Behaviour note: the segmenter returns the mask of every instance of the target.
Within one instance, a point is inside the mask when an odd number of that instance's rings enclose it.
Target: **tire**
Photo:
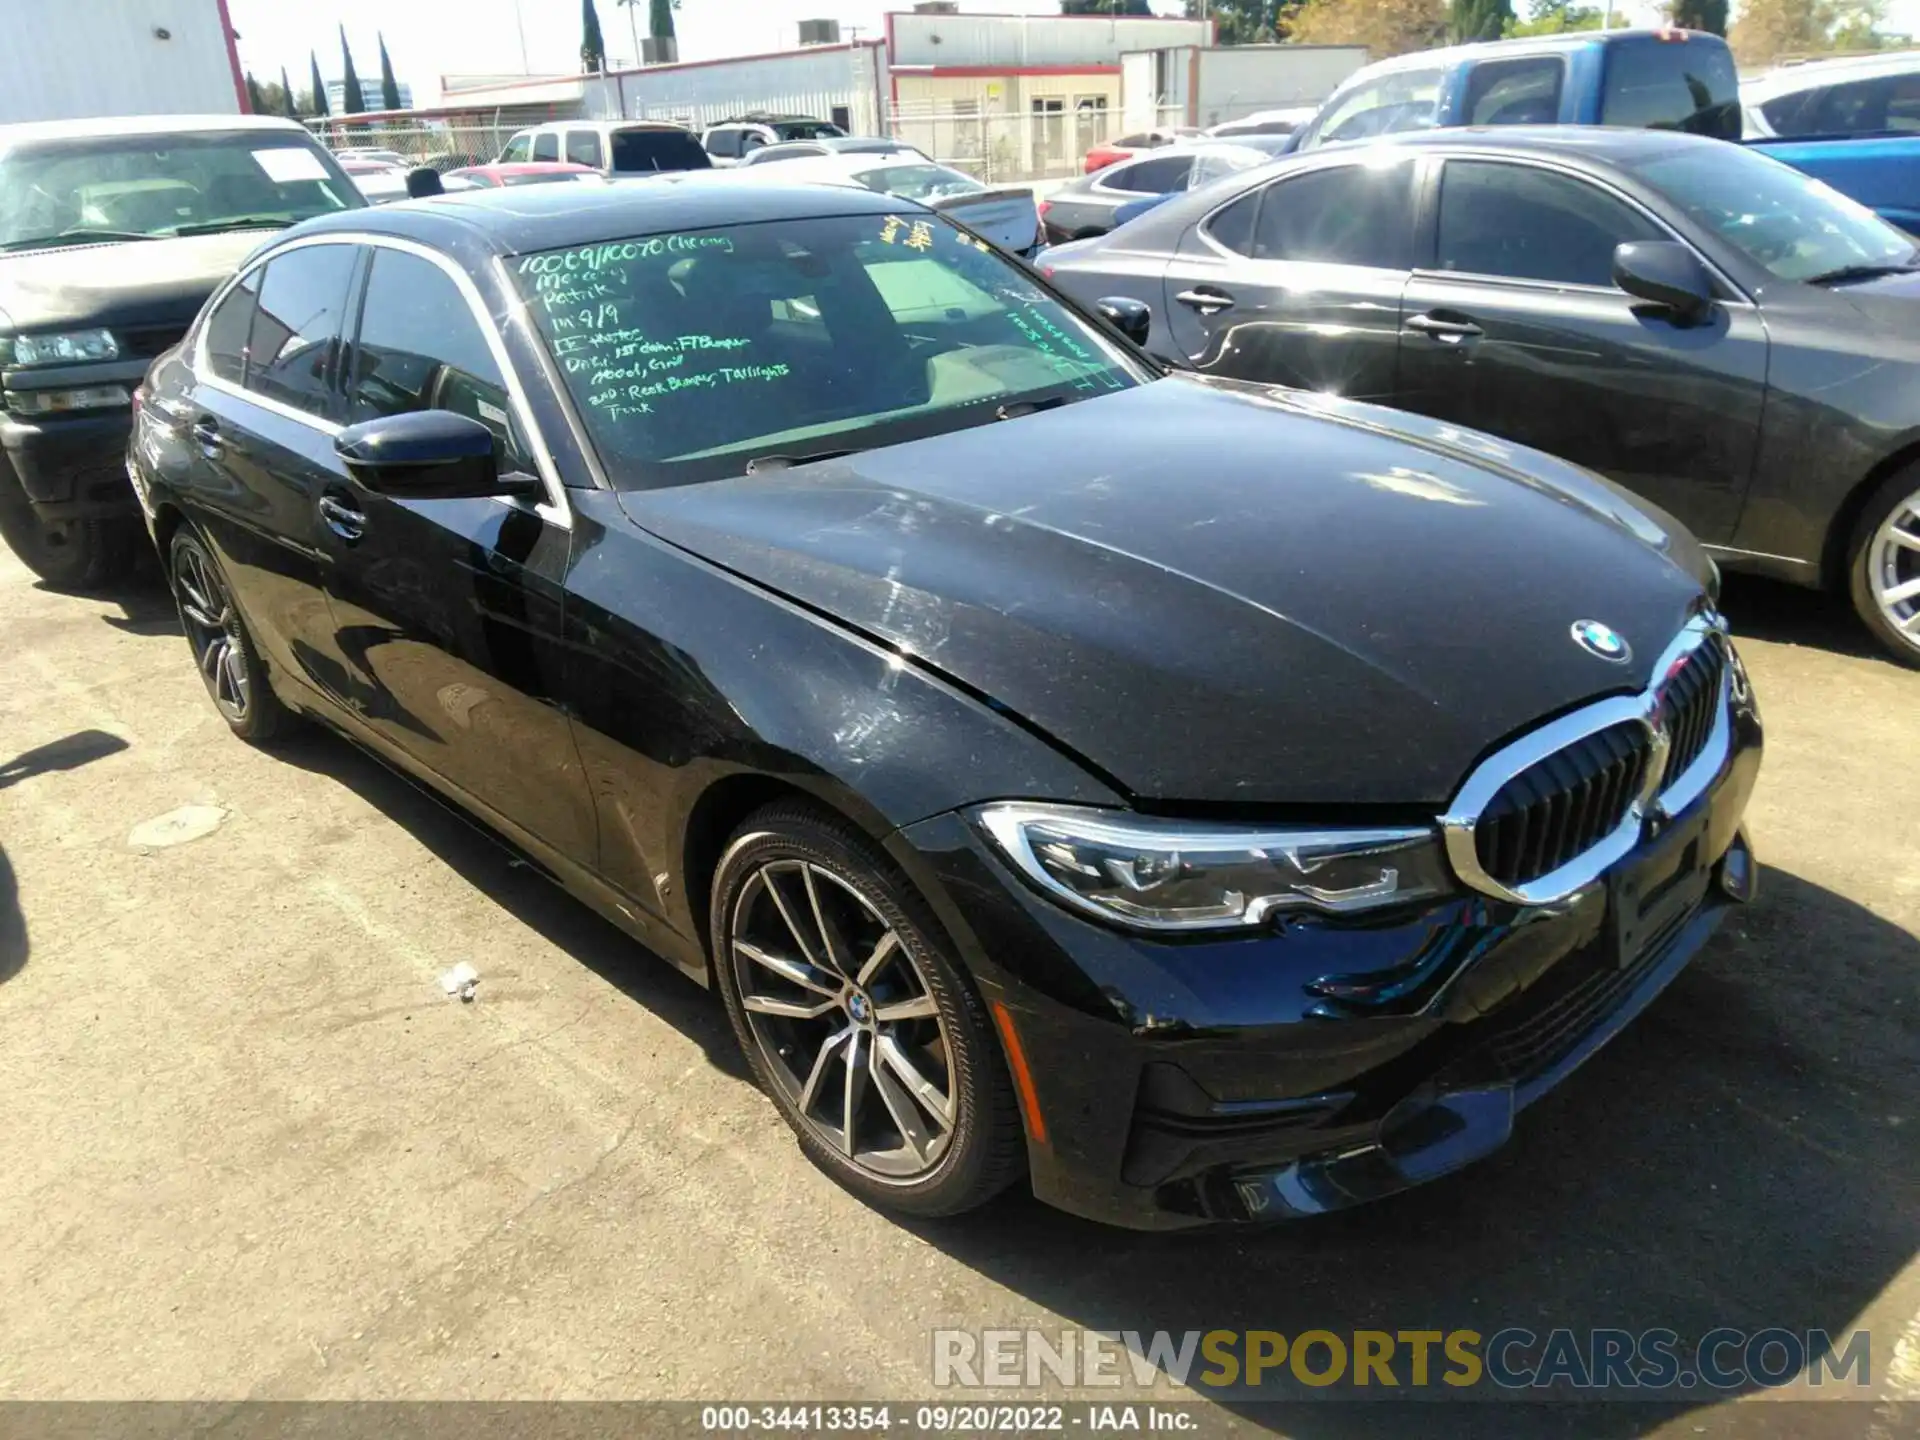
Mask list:
[[[1868,500],[1848,542],[1848,575],[1850,595],[1856,612],[1886,652],[1903,665],[1920,669],[1920,465],[1910,465],[1888,478]]]
[[[83,593],[97,590],[127,578],[137,565],[144,533],[139,521],[128,516],[48,522],[38,518],[12,468],[0,459],[0,536],[27,567],[53,589]]]
[[[781,802],[755,813],[730,837],[712,885],[711,942],[715,970],[733,1028],[757,1079],[794,1131],[808,1158],[846,1188],[878,1207],[921,1217],[952,1216],[982,1205],[1024,1173],[1024,1135],[1011,1085],[984,1006],[960,966],[947,954],[926,905],[873,842],[840,818],[803,803]],[[851,1145],[844,1120],[850,1095],[854,1109]]]
[[[168,556],[168,577],[184,631],[198,669],[217,710],[237,737],[255,744],[264,743],[291,728],[297,718],[274,694],[262,661],[232,599],[231,589],[210,547],[185,524],[174,535]]]

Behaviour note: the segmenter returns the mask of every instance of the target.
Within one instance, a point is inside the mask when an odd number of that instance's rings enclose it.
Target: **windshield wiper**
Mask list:
[[[1859,264],[1842,266],[1807,278],[1803,283],[1817,285],[1844,283],[1896,274],[1914,273],[1920,266],[1912,262],[1907,263]]]
[[[100,228],[76,227],[55,235],[43,236],[0,244],[0,251],[12,251],[53,247],[65,244],[81,244],[96,240],[144,241],[161,238],[150,233]]]
[[[287,228],[292,222],[284,216],[242,216],[218,221],[196,222],[175,227],[167,233],[176,236],[188,236],[258,228]]]
[[[995,420],[1004,421],[1045,410],[1057,408],[1067,403],[1071,397],[1063,394],[1036,401],[1016,401],[1000,405],[995,412]]]
[[[799,465],[843,457],[857,452],[851,448],[826,450],[802,454],[767,454],[747,460],[744,471],[748,476],[767,471],[790,468]]]

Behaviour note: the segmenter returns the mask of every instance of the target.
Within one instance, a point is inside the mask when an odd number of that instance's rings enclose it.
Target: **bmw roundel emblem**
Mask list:
[[[1631,648],[1624,636],[1605,623],[1588,619],[1575,621],[1570,628],[1571,637],[1580,647],[1596,657],[1609,662],[1624,663],[1631,658]]]

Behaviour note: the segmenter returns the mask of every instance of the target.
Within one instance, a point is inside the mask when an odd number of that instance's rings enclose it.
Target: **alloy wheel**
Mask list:
[[[179,545],[174,554],[174,587],[177,604],[198,668],[217,707],[234,724],[246,722],[252,701],[248,663],[238,615],[224,583],[200,545]]]
[[[1870,541],[1868,582],[1875,602],[1887,620],[1910,644],[1920,647],[1920,490],[1893,507]]]
[[[829,1147],[876,1180],[900,1185],[922,1179],[940,1164],[956,1134],[956,1088],[947,1025],[920,966],[877,907],[849,881],[810,860],[782,859],[762,863],[738,891],[728,937],[733,973],[751,1034],[786,1102]]]

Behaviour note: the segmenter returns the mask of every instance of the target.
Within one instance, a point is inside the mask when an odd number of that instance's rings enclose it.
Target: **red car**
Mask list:
[[[479,165],[452,170],[443,175],[443,181],[459,180],[481,188],[495,188],[575,180],[599,174],[591,166],[562,162],[517,162]]]
[[[1200,136],[1204,132],[1192,127],[1159,128],[1129,135],[1090,148],[1084,159],[1084,173],[1091,174],[1107,166],[1129,158],[1144,151],[1164,146],[1179,140]]]

